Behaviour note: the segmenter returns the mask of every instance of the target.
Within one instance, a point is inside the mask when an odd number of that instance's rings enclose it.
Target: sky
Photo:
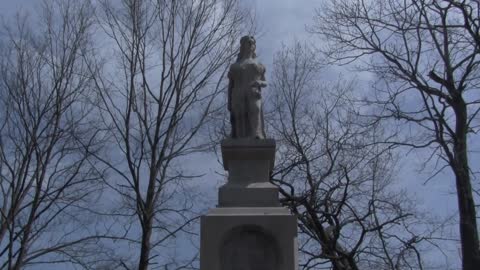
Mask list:
[[[282,48],[282,44],[289,45],[296,40],[313,42],[317,44],[321,43],[318,37],[313,37],[305,30],[306,26],[311,23],[315,8],[320,8],[322,1],[314,0],[248,0],[243,3],[255,11],[260,34],[257,38],[257,53],[259,60],[265,64],[267,72],[272,63],[275,52]],[[434,214],[442,215],[456,213],[456,201],[452,193],[455,187],[449,170],[423,185],[429,175],[425,172],[419,172],[419,163],[426,157],[419,153],[410,155],[411,158],[402,161],[399,178],[401,179],[401,187],[406,189],[417,198],[419,207],[427,209]],[[209,155],[198,157],[187,160],[194,170],[206,174],[202,179],[201,190],[207,194],[206,205],[215,206],[216,202],[216,192],[215,188],[221,185],[223,180],[219,174],[223,171],[215,157]],[[0,0],[0,13],[1,21],[8,20],[17,12],[22,9],[32,14],[40,0]],[[357,76],[360,80],[368,81],[368,75],[359,75],[350,74],[348,70],[337,67],[332,67],[326,71],[337,75],[341,72],[348,76]],[[472,142],[474,149],[480,150],[480,143]],[[473,158],[472,164],[480,160],[478,156]],[[267,89],[267,91],[274,91],[274,89]]]

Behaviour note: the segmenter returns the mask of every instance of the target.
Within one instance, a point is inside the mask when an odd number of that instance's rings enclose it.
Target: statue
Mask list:
[[[262,107],[261,92],[261,87],[266,87],[265,74],[265,67],[257,61],[255,52],[256,46],[255,39],[251,36],[243,36],[240,41],[240,50],[236,62],[231,65],[228,75],[229,80],[228,93],[228,109],[230,112],[230,118],[232,129],[231,138],[248,138],[265,139],[264,123]]]

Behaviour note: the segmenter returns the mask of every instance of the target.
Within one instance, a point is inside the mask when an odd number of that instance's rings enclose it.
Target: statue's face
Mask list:
[[[256,42],[253,36],[244,36],[241,40],[241,47],[243,47],[242,49],[246,50],[253,53],[256,49]]]
[[[249,48],[251,52],[255,52],[256,48],[256,43],[254,38],[252,37],[250,37],[247,41],[247,47]]]

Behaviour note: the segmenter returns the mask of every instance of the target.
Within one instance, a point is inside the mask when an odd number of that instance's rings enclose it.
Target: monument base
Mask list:
[[[221,207],[210,210],[206,215],[201,217],[201,244],[200,253],[201,261],[200,270],[235,270],[239,269],[254,270],[297,270],[297,228],[296,217],[283,207]]]
[[[222,141],[221,146],[224,167],[229,173],[228,182],[219,189],[219,207],[211,210],[201,218],[200,270],[298,270],[297,248],[297,219],[286,208],[280,207],[278,188],[269,182],[270,174],[273,169],[275,160],[275,141],[271,139],[258,139],[243,138],[239,139],[226,139]]]
[[[242,139],[224,139],[221,144],[224,168],[229,171],[229,181],[219,189],[219,207],[279,207],[280,205],[278,198],[278,188],[269,182],[269,173],[273,168],[275,156],[275,141],[271,139],[260,140],[256,139]]]

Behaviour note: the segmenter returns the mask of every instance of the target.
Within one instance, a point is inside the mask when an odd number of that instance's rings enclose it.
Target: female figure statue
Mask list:
[[[243,36],[240,41],[240,50],[236,62],[231,65],[228,75],[229,80],[228,95],[228,109],[230,112],[230,119],[232,127],[231,138],[250,138],[265,139],[264,125],[261,96],[261,88],[266,86],[265,75],[265,67],[257,61],[255,52],[256,46],[255,39],[251,36]]]

